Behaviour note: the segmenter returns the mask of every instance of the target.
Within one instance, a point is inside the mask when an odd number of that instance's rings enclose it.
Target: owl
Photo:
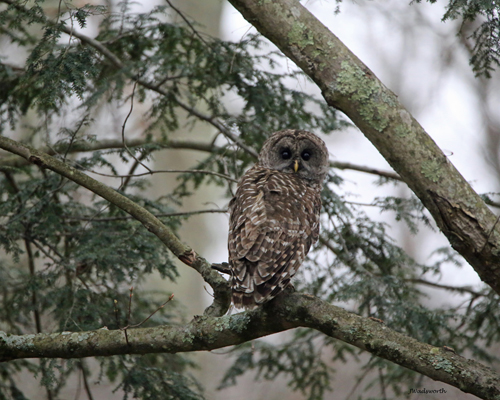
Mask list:
[[[320,191],[328,169],[328,152],[323,140],[308,131],[288,129],[276,132],[266,140],[259,155],[258,163],[246,172],[239,182],[236,193],[229,204],[230,220],[228,243],[233,305],[238,308],[252,309],[274,298],[288,285],[305,258],[312,244],[317,241],[319,234],[319,220],[321,205]]]

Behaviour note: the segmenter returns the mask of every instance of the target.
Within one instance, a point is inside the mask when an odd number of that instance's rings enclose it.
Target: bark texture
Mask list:
[[[0,331],[0,361],[37,357],[50,358],[74,358],[122,354],[171,353],[211,350],[238,344],[274,333],[298,327],[308,327],[316,329],[331,337],[338,339],[439,381],[444,382],[484,399],[500,399],[500,376],[489,368],[473,360],[467,359],[446,349],[419,342],[412,338],[392,330],[382,323],[361,317],[309,295],[295,293],[282,296],[253,311],[222,317],[199,316],[185,326],[162,326],[151,328],[129,329],[126,336],[122,330],[109,331],[106,327],[95,331],[29,335],[8,335]]]

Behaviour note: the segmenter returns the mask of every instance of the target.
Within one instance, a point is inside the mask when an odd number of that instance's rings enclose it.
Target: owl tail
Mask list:
[[[250,310],[255,309],[259,304],[256,303],[254,298],[253,293],[244,293],[236,291],[233,290],[232,295],[232,301],[235,307],[239,309],[243,309]]]
[[[269,284],[254,285],[254,291],[243,291],[241,286],[235,285],[233,280],[232,291],[232,301],[235,307],[241,309],[251,310],[275,298],[289,283],[291,279],[286,279],[275,286],[267,285]]]

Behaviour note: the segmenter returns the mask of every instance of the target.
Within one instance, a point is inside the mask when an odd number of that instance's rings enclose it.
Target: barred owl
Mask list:
[[[229,204],[230,222],[228,244],[231,273],[232,299],[235,307],[251,309],[274,298],[287,286],[306,256],[312,244],[317,241],[319,234],[319,217],[321,205],[320,193],[328,165],[328,152],[323,141],[310,132],[290,129],[276,132],[266,140],[259,155],[258,163],[247,171],[239,182],[236,194]]]

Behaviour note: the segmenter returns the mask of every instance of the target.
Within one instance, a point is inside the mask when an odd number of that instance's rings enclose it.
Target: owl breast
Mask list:
[[[240,182],[235,196],[230,203],[230,225],[228,245],[229,251],[229,262],[231,266],[231,281],[233,302],[236,307],[252,308],[272,299],[287,286],[306,256],[312,244],[317,240],[319,232],[319,215],[321,204],[319,193],[319,188],[309,185],[297,175],[264,168],[258,164],[244,175]]]

